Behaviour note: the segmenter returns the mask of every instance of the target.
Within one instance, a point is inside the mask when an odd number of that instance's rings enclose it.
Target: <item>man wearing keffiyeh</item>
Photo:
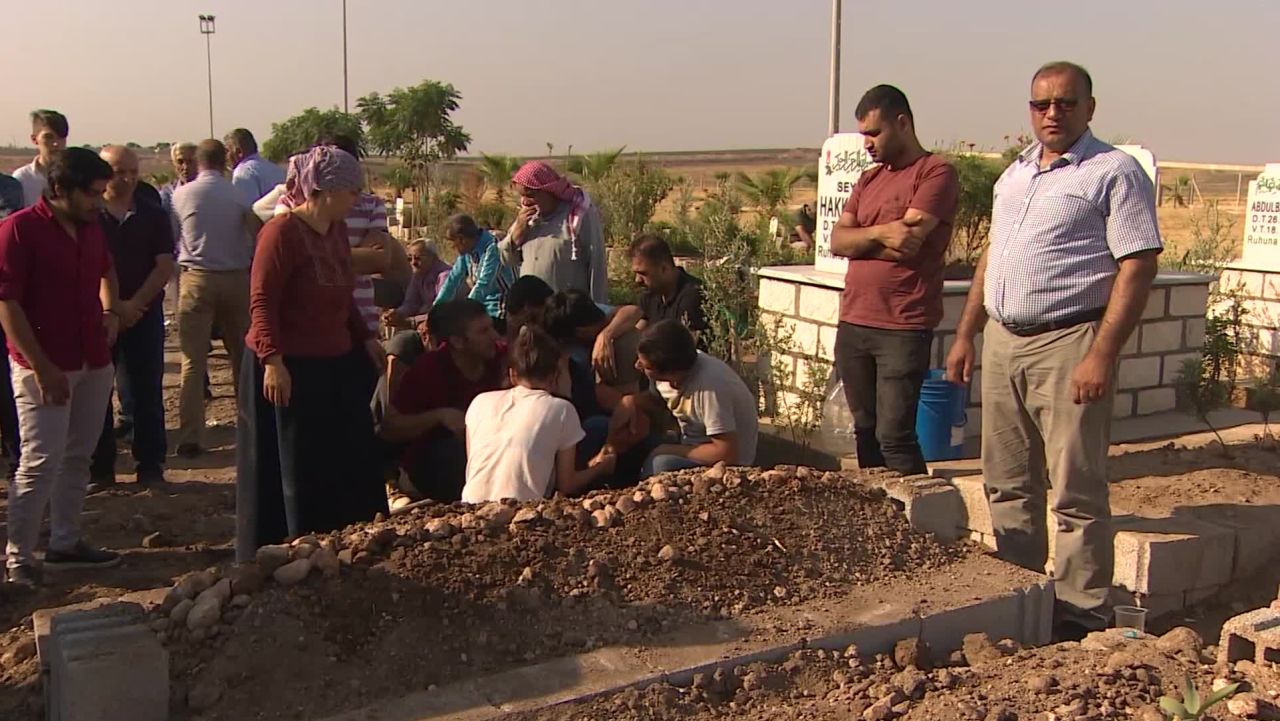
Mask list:
[[[530,160],[517,171],[512,181],[519,189],[520,209],[507,237],[500,246],[508,263],[517,269],[519,276],[532,275],[539,277],[558,292],[573,289],[587,291],[595,302],[604,303],[608,300],[607,260],[600,214],[585,191],[544,162]]]

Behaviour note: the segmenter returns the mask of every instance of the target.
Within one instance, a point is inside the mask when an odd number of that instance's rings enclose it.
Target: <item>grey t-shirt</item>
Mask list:
[[[678,390],[665,382],[656,382],[656,387],[679,424],[682,442],[689,445],[699,445],[710,442],[712,436],[732,432],[736,434],[738,457],[731,465],[751,465],[755,460],[758,438],[758,411],[755,397],[737,374],[725,362],[699,351],[695,365]]]
[[[518,276],[533,275],[543,280],[556,292],[574,289],[588,292],[594,302],[603,303],[608,301],[607,255],[604,245],[602,227],[599,211],[592,205],[581,219],[576,241],[569,241],[568,218],[572,206],[567,202],[562,202],[556,211],[545,217],[535,220],[525,233],[525,242],[517,248],[508,235],[499,245],[505,262],[518,270]]]

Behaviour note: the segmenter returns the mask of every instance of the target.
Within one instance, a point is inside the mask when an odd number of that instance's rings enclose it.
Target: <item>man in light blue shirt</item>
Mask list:
[[[204,384],[213,326],[219,327],[232,367],[232,382],[238,386],[240,362],[249,321],[249,269],[253,258],[254,238],[261,225],[245,195],[238,191],[226,176],[227,152],[222,143],[212,139],[202,141],[196,149],[197,177],[174,190],[171,213],[179,230],[178,262],[182,269],[178,314],[182,361],[178,455],[190,459],[202,454],[201,439],[205,423]]]
[[[233,169],[232,183],[239,192],[246,197],[251,205],[272,191],[276,186],[284,183],[286,176],[285,170],[273,163],[260,157],[256,141],[249,129],[237,128],[229,133],[224,139],[230,163]]]

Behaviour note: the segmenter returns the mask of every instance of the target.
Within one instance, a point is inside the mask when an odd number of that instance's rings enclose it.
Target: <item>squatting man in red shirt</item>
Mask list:
[[[50,506],[51,535],[43,569],[113,566],[119,563],[119,554],[89,546],[81,537],[80,522],[89,476],[90,455],[100,435],[114,380],[110,350],[119,328],[117,284],[101,222],[104,190],[114,174],[110,165],[90,149],[74,148],[59,151],[48,168],[48,190],[35,205],[8,217],[0,227],[0,317],[14,364],[12,380],[24,448],[16,477],[9,482],[7,576],[9,583],[33,589],[41,580],[35,552],[46,507]]]
[[[942,318],[942,272],[957,205],[958,185],[955,169],[941,156],[925,151],[916,135],[913,115],[906,96],[896,87],[881,84],[865,93],[854,112],[869,155],[879,164],[860,175],[831,238],[831,253],[849,259],[841,304],[834,358],[853,417],[858,465],[863,468],[886,467],[906,475],[926,472],[926,465],[915,433],[917,408],[922,383],[929,367],[933,330]]]

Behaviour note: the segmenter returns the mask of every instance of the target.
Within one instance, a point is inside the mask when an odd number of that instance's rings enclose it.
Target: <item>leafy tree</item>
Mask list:
[[[753,205],[757,207],[764,218],[776,216],[788,205],[793,189],[805,176],[804,171],[796,168],[774,168],[752,176],[740,171],[735,176],[738,191]]]
[[[279,163],[291,156],[305,151],[313,146],[316,140],[323,135],[346,135],[355,139],[359,148],[363,151],[365,146],[364,132],[359,117],[334,109],[323,111],[311,106],[299,114],[272,125],[270,138],[262,145],[262,155],[269,160]]]
[[[601,210],[604,224],[605,239],[610,246],[624,246],[649,228],[656,207],[667,197],[674,185],[670,175],[663,169],[644,162],[641,157],[633,161],[614,167],[599,180],[590,185],[592,197]]]
[[[430,188],[431,170],[435,163],[453,158],[469,146],[472,137],[453,121],[451,115],[459,108],[461,95],[452,85],[431,80],[425,80],[417,85],[407,88],[396,88],[384,96],[375,92],[356,100],[359,116],[367,128],[366,141],[373,152],[383,156],[399,156],[413,174],[418,206],[430,197],[422,191]]]
[[[138,143],[133,141],[126,142],[126,148],[136,150],[141,149],[143,146]]]
[[[405,191],[414,186],[414,181],[412,173],[408,168],[400,164],[396,164],[385,171],[383,175],[383,179],[393,190],[397,197],[402,197]]]
[[[520,158],[514,156],[498,154],[491,155],[481,153],[481,159],[480,172],[486,184],[494,188],[498,203],[505,203],[505,195],[512,178],[523,162]]]
[[[1002,171],[997,163],[977,155],[964,153],[951,156],[949,160],[957,173],[959,192],[956,216],[954,222],[955,234],[948,252],[950,258],[976,266],[988,238],[992,213],[994,186]]]
[[[566,169],[586,182],[591,183],[603,180],[615,166],[625,149],[624,145],[616,149],[572,157],[568,161]]]

